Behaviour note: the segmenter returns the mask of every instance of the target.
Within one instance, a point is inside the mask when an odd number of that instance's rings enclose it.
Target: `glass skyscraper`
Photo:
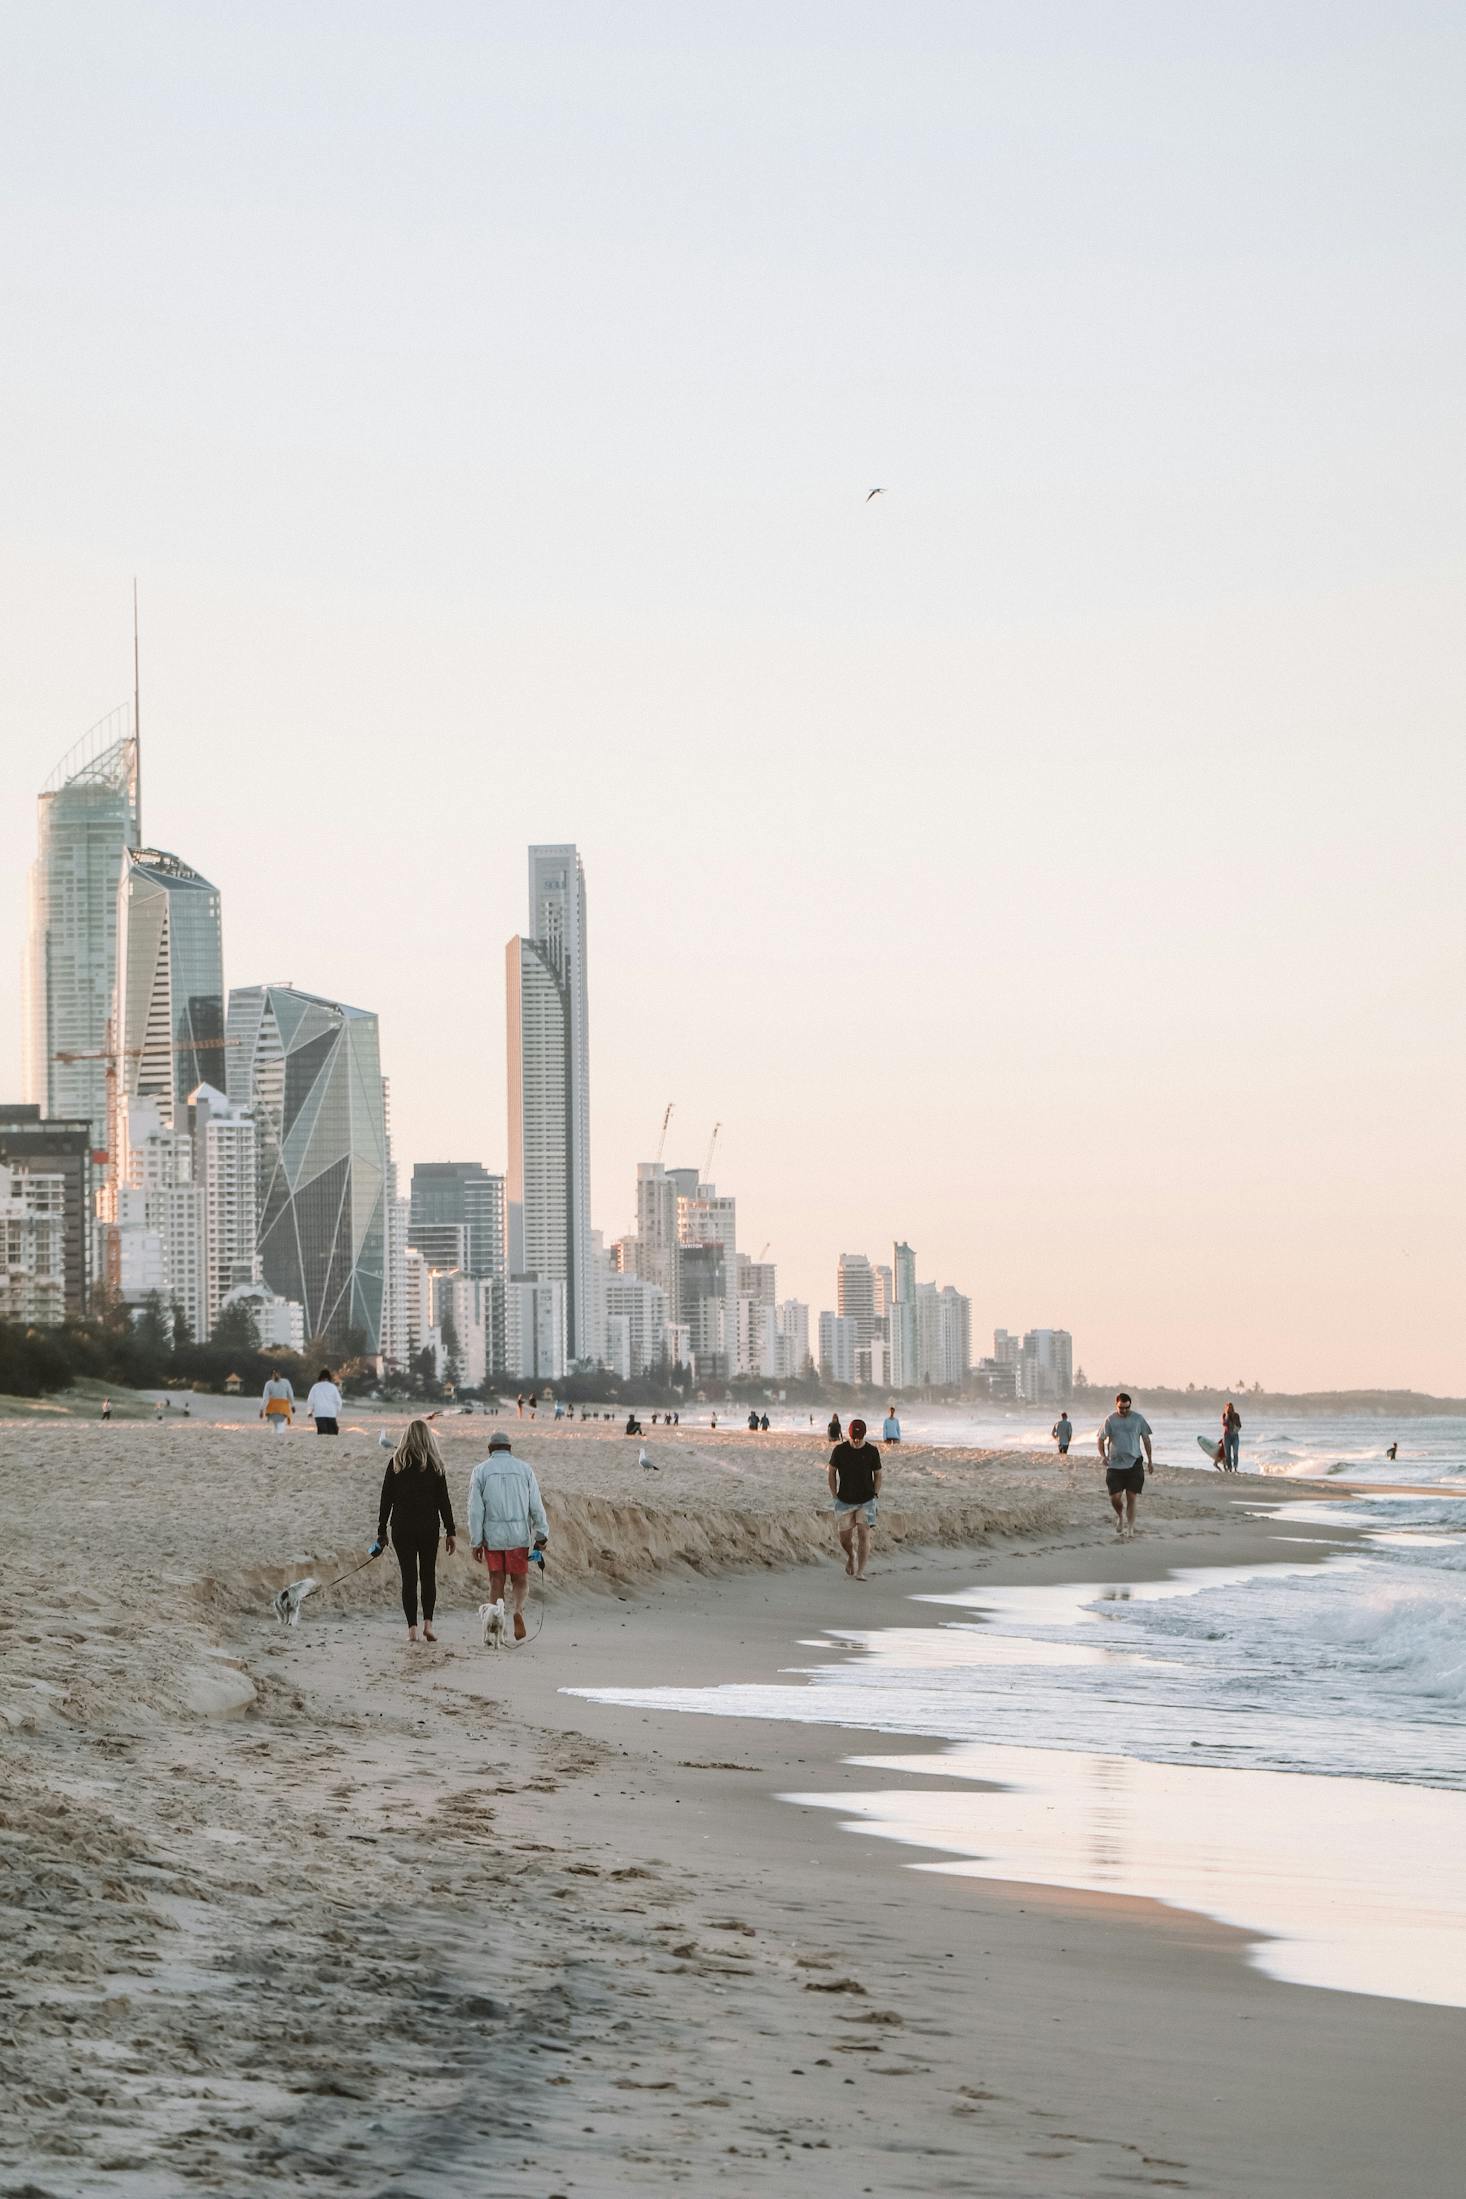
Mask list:
[[[187,1099],[201,1083],[221,1084],[223,1077],[224,1004],[220,899],[217,889],[174,855],[151,850],[129,853],[123,869],[117,912],[117,1003],[115,1021],[119,1058],[119,1105],[138,1099],[154,1099],[164,1130],[187,1128]]]
[[[598,1358],[603,1342],[594,1335],[594,1293],[591,1263],[589,1152],[587,928],[584,871],[574,844],[534,846],[529,851],[530,934],[510,940],[506,953],[509,1160],[506,1185],[508,1257],[511,1274],[564,1284],[569,1360]]]
[[[110,1136],[108,1054],[116,1042],[109,1030],[116,990],[116,936],[119,884],[127,851],[139,843],[139,766],[134,712],[130,706],[120,709],[92,729],[57,766],[38,799],[38,852],[31,874],[24,1030],[26,1098],[48,1117],[87,1121],[95,1149],[105,1147]]]
[[[502,1278],[505,1272],[504,1223],[504,1177],[491,1174],[478,1162],[419,1162],[414,1165],[410,1188],[410,1242],[429,1255],[428,1232],[461,1230],[464,1256],[462,1264],[469,1276],[482,1279]]]
[[[383,1312],[388,1155],[377,1016],[285,986],[265,985],[231,990],[228,1009],[228,1097],[255,1113],[259,1175],[259,1250],[264,1279],[276,1293],[304,1304],[307,1335],[340,1351],[355,1334],[369,1353],[380,1350]]]

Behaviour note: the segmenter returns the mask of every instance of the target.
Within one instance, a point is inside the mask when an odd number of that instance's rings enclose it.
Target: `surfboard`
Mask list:
[[[1195,1438],[1199,1446],[1207,1455],[1214,1465],[1220,1465],[1223,1454],[1222,1442],[1199,1435]]]

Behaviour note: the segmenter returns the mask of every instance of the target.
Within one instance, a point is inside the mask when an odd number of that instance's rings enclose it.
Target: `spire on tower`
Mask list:
[[[138,586],[134,575],[133,588],[134,631],[134,719],[133,730],[134,752],[134,806],[138,847],[145,845],[142,830],[141,791],[140,704],[140,676]]]

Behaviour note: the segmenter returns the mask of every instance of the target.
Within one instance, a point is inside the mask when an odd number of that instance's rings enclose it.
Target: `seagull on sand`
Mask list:
[[[379,1432],[378,1443],[379,1448],[390,1451],[396,1449],[392,1438],[384,1428]]]
[[[875,487],[869,492],[865,501],[870,501],[875,497],[887,493],[883,487]]]
[[[658,1471],[645,1446],[640,1448],[638,1464],[645,1470]]]

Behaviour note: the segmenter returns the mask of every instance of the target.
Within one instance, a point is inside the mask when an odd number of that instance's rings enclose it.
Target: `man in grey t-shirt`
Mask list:
[[[1135,1534],[1136,1503],[1144,1485],[1146,1465],[1153,1465],[1151,1431],[1148,1422],[1134,1410],[1129,1393],[1117,1393],[1115,1412],[1107,1418],[1098,1436],[1098,1451],[1106,1466],[1106,1484],[1117,1523],[1117,1538],[1128,1539]]]

